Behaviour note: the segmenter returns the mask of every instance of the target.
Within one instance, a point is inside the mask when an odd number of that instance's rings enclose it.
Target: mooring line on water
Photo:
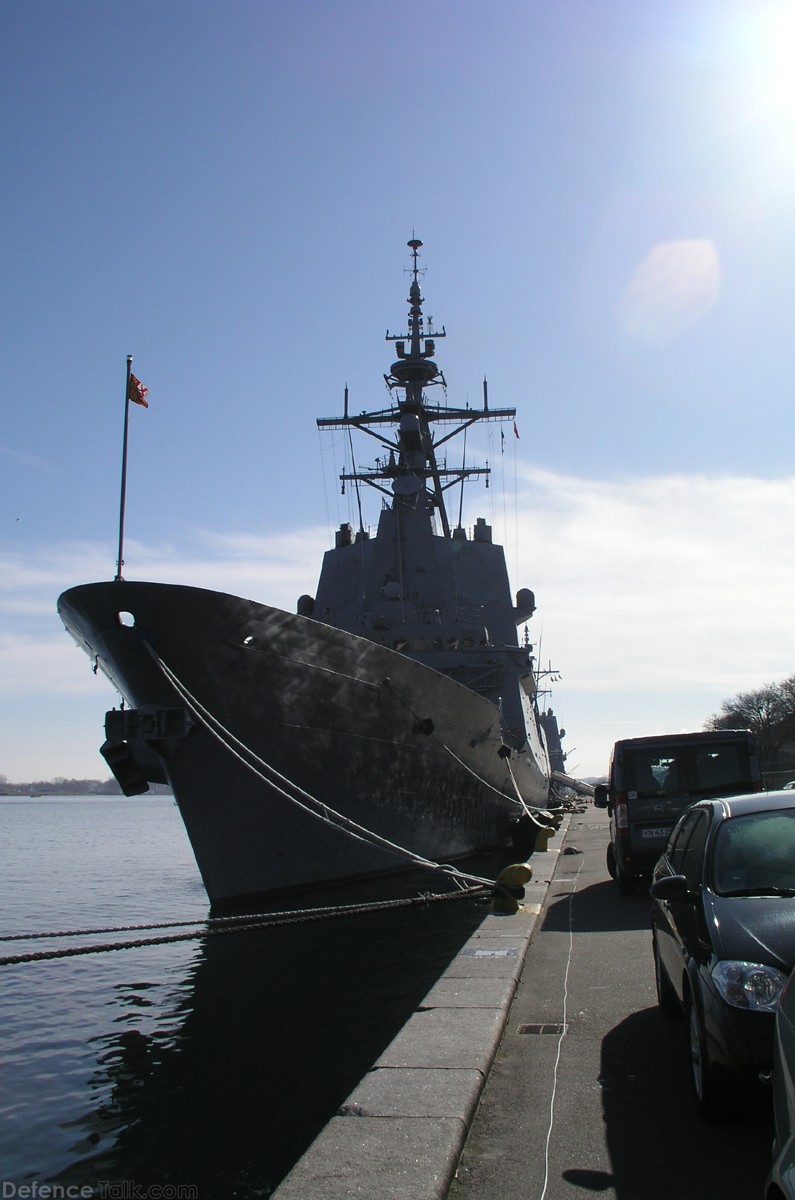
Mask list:
[[[92,928],[80,928],[68,930],[29,932],[0,935],[0,942],[7,942],[28,941],[69,937],[90,936],[99,934],[127,932],[194,926],[205,923],[206,918],[198,918],[192,921],[183,921],[141,924]]]
[[[269,919],[290,918],[298,913],[332,915],[343,913],[347,910],[360,911],[361,905],[337,905],[295,910],[284,910],[266,914],[262,913],[251,913],[221,917],[200,917],[190,920],[110,926],[53,931],[33,932],[0,935],[0,942],[22,941],[141,931],[195,926],[200,925],[227,925],[248,923],[262,918],[267,915]],[[386,900],[385,905],[395,902]]]
[[[483,884],[445,893],[423,893],[415,897],[372,902],[359,905],[335,906],[273,914],[262,920],[252,920],[253,913],[244,917],[210,918],[213,927],[156,937],[88,946],[74,946],[0,957],[0,966],[6,966],[160,945],[200,939],[224,934],[248,932],[340,917],[359,915],[444,901],[471,898],[491,894]],[[33,937],[81,936],[96,933],[153,928],[166,928],[184,925],[195,925],[199,922],[173,922],[169,923],[124,927],[108,927],[104,929],[27,935]],[[22,940],[24,935],[10,935],[2,940]]]

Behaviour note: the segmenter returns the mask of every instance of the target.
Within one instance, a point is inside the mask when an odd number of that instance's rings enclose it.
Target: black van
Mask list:
[[[607,851],[607,868],[623,893],[632,892],[636,878],[650,875],[681,812],[697,799],[762,791],[761,763],[756,737],[746,729],[717,731],[654,736],[621,740],[615,743],[610,760],[608,787],[597,785],[594,794],[594,807],[609,809],[611,841]]]

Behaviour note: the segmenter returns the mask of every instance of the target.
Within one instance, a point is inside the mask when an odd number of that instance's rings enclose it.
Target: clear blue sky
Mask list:
[[[289,608],[315,585],[322,555],[340,518],[338,446],[319,441],[313,420],[340,412],[346,382],[354,409],[380,405],[391,355],[382,335],[405,327],[409,236],[422,237],[426,311],[449,332],[438,353],[455,403],[479,403],[485,374],[492,405],[517,406],[519,435],[499,462],[492,491],[470,488],[464,515],[490,517],[505,540],[514,585],[534,588],[539,608],[530,631],[563,676],[552,694],[579,774],[602,772],[614,737],[700,726],[727,696],[793,674],[793,389],[795,385],[795,6],[773,0],[373,0],[135,0],[11,0],[0,7],[3,187],[0,478],[0,772],[14,780],[107,774],[97,751],[112,693],[61,629],[54,602],[65,586],[114,575],[125,358],[150,389],[150,408],[132,410],[125,575],[217,586]]]

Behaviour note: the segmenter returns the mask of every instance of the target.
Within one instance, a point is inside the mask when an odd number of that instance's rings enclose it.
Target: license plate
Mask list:
[[[668,838],[671,831],[671,827],[665,828],[644,828],[641,832],[642,838],[657,839]]]

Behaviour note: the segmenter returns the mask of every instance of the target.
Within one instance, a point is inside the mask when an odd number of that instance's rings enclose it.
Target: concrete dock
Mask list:
[[[422,1001],[409,1020],[272,1195],[277,1200],[351,1200],[355,1197],[384,1200],[442,1200],[446,1197],[490,1069],[501,1040],[531,938],[557,864],[568,824],[566,817],[545,851],[532,856],[533,877],[525,886],[525,899],[515,916],[488,914]]]

